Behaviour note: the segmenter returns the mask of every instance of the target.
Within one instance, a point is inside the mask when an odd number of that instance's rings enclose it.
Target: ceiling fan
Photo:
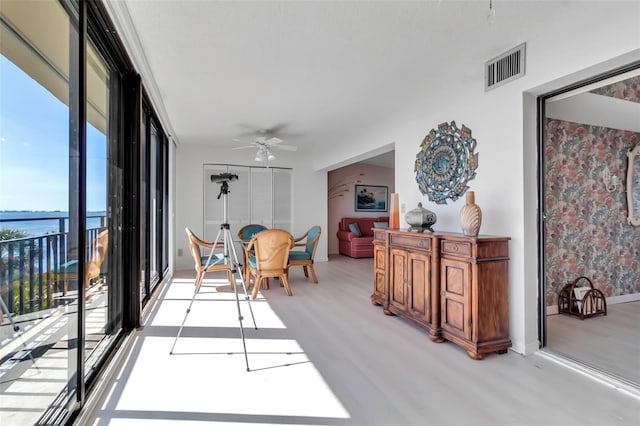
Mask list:
[[[260,130],[254,133],[260,135],[249,145],[231,148],[234,150],[252,148],[257,148],[255,159],[255,161],[261,161],[268,164],[268,161],[275,159],[275,155],[273,154],[272,149],[278,149],[282,150],[295,151],[297,150],[297,146],[282,144],[283,140],[273,135],[273,132],[266,130]]]

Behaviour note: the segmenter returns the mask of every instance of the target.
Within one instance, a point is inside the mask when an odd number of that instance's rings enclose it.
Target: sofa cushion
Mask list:
[[[358,223],[351,223],[350,225],[349,223],[349,228],[350,232],[354,233],[356,237],[361,237],[362,235],[362,234],[359,228]]]

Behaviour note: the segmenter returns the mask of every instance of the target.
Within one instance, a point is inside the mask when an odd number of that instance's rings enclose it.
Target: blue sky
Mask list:
[[[54,96],[42,86],[0,54],[0,210],[68,210],[69,114],[68,107]],[[87,125],[87,211],[102,211],[106,209],[106,137],[91,125]]]

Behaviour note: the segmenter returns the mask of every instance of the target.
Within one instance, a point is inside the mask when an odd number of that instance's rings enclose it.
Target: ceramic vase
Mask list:
[[[399,213],[399,198],[397,193],[390,193],[390,202],[389,209],[390,213],[389,222],[389,229],[396,229],[400,228]]]
[[[475,204],[475,193],[472,191],[468,191],[466,197],[466,203],[462,208],[460,212],[460,222],[463,233],[466,236],[478,236],[482,219],[482,213],[480,207]]]

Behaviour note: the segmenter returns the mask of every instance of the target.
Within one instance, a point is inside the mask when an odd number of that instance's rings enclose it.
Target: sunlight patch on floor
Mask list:
[[[318,419],[327,419],[330,423],[337,419],[349,419],[349,414],[295,339],[288,338],[286,327],[261,295],[250,303],[259,330],[255,330],[241,286],[238,286],[248,361],[251,372],[246,371],[245,354],[240,332],[236,299],[233,290],[225,280],[205,280],[188,314],[187,310],[193,295],[193,280],[175,279],[167,290],[163,299],[133,345],[134,349],[102,408],[96,424],[100,424],[100,416],[112,425],[170,424],[193,422],[200,424],[283,424],[281,418],[291,419],[291,424],[303,424],[308,417],[310,423],[317,424]],[[184,320],[184,330],[176,341],[177,331]],[[273,291],[280,290],[277,281],[271,285]]]
[[[247,339],[247,350],[251,372],[246,371],[241,339],[226,339],[180,338],[173,355],[168,354],[173,338],[145,338],[139,357],[147,361],[155,359],[156,362],[137,363],[114,409],[121,410],[165,411],[238,414],[331,417],[348,418],[348,413],[333,394],[317,370],[294,340],[278,339]],[[313,394],[308,393],[312,388]]]
[[[180,326],[181,322],[185,320],[185,327],[239,327],[238,310],[238,305],[234,291],[225,280],[205,280],[192,304],[193,292],[193,280],[177,285],[172,284],[168,290],[150,325],[157,326]],[[252,310],[258,328],[286,328],[283,323],[269,306],[265,299],[260,296],[247,302],[242,287],[237,286],[238,298],[244,327],[255,328],[251,314]],[[187,315],[187,310],[191,304],[191,309]]]

